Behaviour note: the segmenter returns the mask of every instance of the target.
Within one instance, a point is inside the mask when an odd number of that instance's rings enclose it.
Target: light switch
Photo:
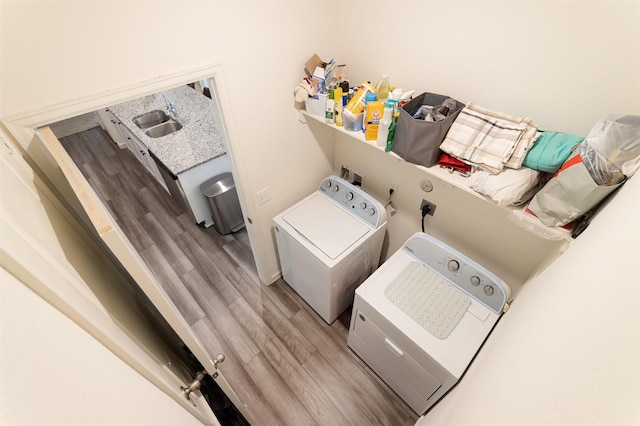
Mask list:
[[[271,191],[270,187],[266,187],[257,193],[257,198],[259,206],[260,205],[262,205],[271,200],[272,196],[271,195]]]

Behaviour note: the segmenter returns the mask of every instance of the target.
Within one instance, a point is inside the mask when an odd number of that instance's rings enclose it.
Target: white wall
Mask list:
[[[542,129],[569,132],[585,136],[593,124],[604,115],[615,113],[640,113],[640,3],[636,1],[470,1],[422,1],[374,2],[365,9],[360,1],[347,1],[342,7],[346,14],[366,16],[366,26],[384,31],[369,44],[340,42],[339,59],[348,63],[347,73],[357,84],[366,79],[376,82],[381,73],[389,73],[391,84],[421,92],[428,91],[452,96],[463,102],[472,101],[484,107],[516,116],[528,116]],[[390,28],[390,22],[402,22],[401,28]]]

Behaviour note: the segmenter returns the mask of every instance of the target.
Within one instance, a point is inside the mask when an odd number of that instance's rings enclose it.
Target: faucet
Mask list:
[[[178,112],[174,104],[171,100],[168,100],[164,94],[163,92],[162,95],[165,101],[167,114],[175,120],[177,119]]]

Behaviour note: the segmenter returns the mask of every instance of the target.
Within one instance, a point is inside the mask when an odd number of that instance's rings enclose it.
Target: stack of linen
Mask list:
[[[439,149],[444,152],[472,166],[473,171],[467,182],[470,188],[477,192],[489,197],[501,205],[516,205],[524,203],[534,195],[541,183],[541,175],[538,171],[522,166],[529,149],[533,146],[540,134],[531,120],[527,118],[513,117],[486,109],[469,102],[462,110],[449,130]]]
[[[473,166],[481,167],[494,174],[501,172],[506,167],[514,169],[520,168],[528,150],[534,143],[538,136],[538,132],[533,122],[529,118],[514,117],[488,110],[469,102],[462,110],[449,130],[439,149]]]

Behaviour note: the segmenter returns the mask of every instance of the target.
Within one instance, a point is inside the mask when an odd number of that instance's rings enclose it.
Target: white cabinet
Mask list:
[[[123,149],[127,148],[126,142],[121,133],[119,129],[122,125],[120,121],[108,108],[104,108],[96,111],[101,123],[101,127],[107,132],[113,141],[117,144],[119,148]]]
[[[127,147],[140,162],[154,177],[162,186],[165,190],[169,191],[165,183],[155,162],[150,156],[148,148],[141,142],[138,139],[126,126],[119,122],[118,130]]]

